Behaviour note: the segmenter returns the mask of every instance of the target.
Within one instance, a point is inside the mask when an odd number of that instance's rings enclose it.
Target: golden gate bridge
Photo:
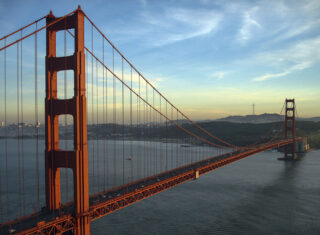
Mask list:
[[[207,130],[200,124],[193,121],[174,105],[131,64],[126,58],[80,8],[62,17],[56,17],[51,13],[1,38],[1,75],[0,80],[2,84],[0,113],[3,120],[1,128],[0,175],[0,234],[61,234],[65,233],[90,234],[90,222],[137,202],[228,164],[269,149],[284,147],[284,160],[295,160],[295,142],[303,140],[295,135],[295,117],[296,113],[294,99],[286,99],[280,113],[284,112],[284,123],[276,123],[256,142],[246,146],[237,146],[219,138]],[[39,105],[39,99],[45,98],[44,105]]]

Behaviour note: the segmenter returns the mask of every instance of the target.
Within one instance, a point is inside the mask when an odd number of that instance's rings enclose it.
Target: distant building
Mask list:
[[[40,126],[40,121],[37,121],[35,125],[36,128],[39,128]]]
[[[19,129],[20,128],[21,128],[25,126],[25,124],[26,123],[22,122],[17,124]]]
[[[1,121],[1,127],[4,127],[5,126],[5,122],[3,121]]]

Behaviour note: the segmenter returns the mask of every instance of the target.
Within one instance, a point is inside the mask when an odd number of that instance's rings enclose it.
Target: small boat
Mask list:
[[[9,234],[12,234],[16,232],[16,230],[11,228],[8,230]]]
[[[132,160],[132,156],[129,156],[130,157],[125,159],[127,160]]]
[[[193,147],[190,145],[186,144],[182,144],[181,147]]]

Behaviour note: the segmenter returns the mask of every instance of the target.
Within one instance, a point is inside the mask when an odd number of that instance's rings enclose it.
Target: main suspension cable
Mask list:
[[[77,11],[79,10],[75,10],[66,15],[62,17],[58,18],[50,23],[28,34],[21,38],[14,41],[15,42],[10,43],[5,46],[1,48],[0,47],[0,51],[4,50],[9,47],[20,42],[21,41],[41,31],[42,31],[42,30],[52,26],[53,25],[61,21],[67,17],[73,14]]]
[[[38,23],[40,21],[46,18],[49,15],[46,15],[42,17],[27,25],[22,27],[15,31],[1,38],[0,37],[0,41],[1,41],[8,38],[9,37],[29,27],[33,25]]]

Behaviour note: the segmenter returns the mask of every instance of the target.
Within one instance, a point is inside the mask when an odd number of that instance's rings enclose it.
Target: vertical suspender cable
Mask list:
[[[136,106],[136,137],[139,141],[139,98],[140,97],[136,96],[137,100],[135,101],[137,101]],[[136,165],[136,172],[138,178],[139,176],[139,156],[140,158],[139,153],[139,145],[137,142],[136,149],[136,161],[135,159]]]
[[[191,151],[189,151],[190,159],[190,163],[193,162],[193,155]],[[189,136],[189,143],[192,148],[192,138],[193,137]]]
[[[146,128],[147,128],[146,134],[147,133],[146,137],[147,149],[146,148],[148,162],[147,167],[147,175],[150,176],[150,171],[151,167],[150,162],[151,162],[150,149],[149,144],[150,146],[150,120],[149,118],[151,111],[150,107],[146,104],[146,108],[147,114],[146,112],[147,118],[147,124]],[[148,97],[148,85],[146,82],[146,100],[149,104]]]
[[[206,158],[205,157],[205,144],[203,142],[202,151],[202,159]]]
[[[179,131],[177,127],[175,127],[176,131],[175,136],[176,134],[176,167],[178,167],[178,158],[179,160],[178,154],[179,154],[178,150],[179,146],[179,141],[178,143],[179,138],[178,136],[179,132],[177,131]],[[178,111],[176,108],[176,122],[179,123],[178,116]]]
[[[19,69],[20,71],[19,64],[19,43],[17,43],[17,125],[18,143],[18,183],[19,201],[19,214],[20,218],[22,214],[21,193],[21,169],[20,148],[20,107],[19,105],[20,101],[19,92],[20,88],[19,81]]]
[[[89,82],[89,75],[90,77],[89,70],[89,56],[88,52],[85,52],[85,60],[86,64],[85,68],[86,78],[86,95],[87,99],[86,100],[87,110],[86,117],[88,121],[87,122],[87,128],[89,128],[89,104],[89,86],[88,88]],[[91,152],[89,152],[90,150],[90,146],[89,137],[88,140],[88,155],[90,158],[87,160],[89,161],[91,157]],[[89,182],[90,180],[90,173],[89,175]],[[89,192],[90,194],[90,189]]]
[[[149,173],[150,166],[149,168],[150,162],[150,157],[148,148],[149,142],[149,124],[150,126],[149,119],[149,107],[146,102],[145,104],[146,110],[146,117],[145,134],[145,138],[146,142],[145,146],[146,152],[146,158],[147,165],[146,174],[147,176],[151,175]],[[146,99],[145,99],[148,103],[148,83],[146,83]]]
[[[114,170],[113,168],[114,173],[113,180],[113,187],[115,187],[116,183],[116,176],[117,172],[116,165],[117,167],[116,160],[116,79],[114,75],[114,49],[113,47],[112,59],[112,63],[113,81],[113,138],[114,136],[113,143],[113,162]]]
[[[161,124],[162,119],[162,115],[160,114],[159,114],[160,130],[160,144],[159,142],[160,150],[160,172],[164,171],[161,169],[163,169],[163,165],[162,160],[163,162],[162,155],[162,122]],[[161,102],[161,96],[159,96],[160,100],[159,102],[160,106],[160,113],[162,113]]]
[[[153,110],[154,106],[152,104],[152,108],[150,105],[150,126],[149,135],[150,147],[149,151],[150,157],[150,171],[151,175],[154,175],[153,168],[154,170],[154,140],[153,142],[154,130],[153,115],[154,111]],[[151,93],[153,89],[151,87],[150,97],[151,101],[150,100],[150,104],[153,99],[152,93]]]
[[[187,149],[189,148],[185,148],[186,163],[189,164],[190,160],[189,151]],[[185,143],[188,147],[189,145],[189,137],[190,136],[186,135],[185,139]],[[190,130],[192,127],[189,126]]]
[[[143,153],[144,165],[143,170],[144,174],[144,178],[146,175],[147,164],[146,160],[147,162],[146,151],[146,127],[147,123],[146,116],[147,107],[145,101],[144,103],[144,108],[143,117],[144,121],[143,128]]]
[[[96,59],[96,62],[96,98],[96,132],[95,130],[96,136],[96,144],[97,154],[96,156],[97,164],[94,165],[96,165],[97,175],[96,173],[97,181],[97,186],[98,192],[100,192],[99,175],[99,165],[100,167],[99,160],[100,156],[99,155],[99,137],[98,133],[99,127],[99,94],[98,75],[99,77],[98,70],[98,63]]]
[[[151,124],[151,111],[152,111],[150,106],[146,105],[147,107],[148,112],[147,113],[147,119],[148,123],[147,128],[148,129],[147,134],[147,147],[148,161],[149,165],[148,166],[148,176],[152,175],[151,174],[151,150],[150,146],[151,142],[150,132]],[[146,84],[147,95],[148,103],[149,103],[148,85],[149,84]]]
[[[88,88],[89,81],[89,70],[88,72],[89,66],[89,61],[88,52],[85,51],[86,55],[85,53],[86,67],[86,98],[87,96],[86,102],[87,108],[88,106],[88,101],[89,97],[88,95],[89,87]],[[87,110],[87,121],[89,117],[89,112]]]
[[[199,145],[197,140],[195,140],[196,146],[196,158],[198,162],[200,160],[199,155],[200,157],[199,152],[199,150],[198,152],[199,148]]]
[[[151,106],[149,106],[147,105],[148,112],[147,115],[148,119],[147,117],[148,122],[147,129],[148,129],[147,134],[148,132],[147,139],[147,146],[148,162],[149,162],[148,169],[148,176],[152,175],[151,174],[151,143],[150,130],[151,132],[151,115],[152,109],[151,111]],[[148,84],[146,84],[147,88],[147,96],[149,100],[148,88]],[[149,104],[149,101],[148,102]]]
[[[189,152],[186,148],[187,163],[189,164],[191,161],[191,155],[190,150]],[[190,146],[190,136],[185,137],[187,138],[186,141],[187,141],[187,145]],[[191,130],[191,127],[190,128]]]
[[[138,153],[138,176],[141,177],[141,168],[142,164],[141,157],[140,145],[141,135],[141,125],[140,121],[141,117],[141,113],[140,98],[139,98],[141,95],[141,82],[140,73],[139,75],[139,93],[138,102],[139,100],[138,109],[138,118],[139,122],[138,126],[139,136]]]
[[[156,113],[156,117],[157,131],[157,135],[158,139],[157,144],[157,151],[155,152],[159,153],[157,155],[157,162],[156,164],[158,165],[157,170],[157,172],[160,172],[161,164],[160,166],[161,150],[161,134],[160,117],[160,113]],[[158,111],[160,108],[160,101],[159,104]],[[159,101],[161,98],[160,96],[160,98]],[[158,117],[159,114],[159,119]]]
[[[161,147],[160,144],[161,140],[160,139],[160,115],[157,111],[155,114],[156,124],[156,132],[157,136],[156,147],[157,156],[156,157],[156,169],[157,173],[160,172],[160,155],[161,157],[160,148]],[[155,99],[156,99],[155,103],[156,102],[157,109],[159,110],[160,106],[160,103],[157,103],[158,98],[156,93]]]
[[[168,122],[165,118],[166,135],[166,163],[165,168],[166,166],[166,172],[168,169]],[[166,112],[165,110],[166,115],[166,119],[168,117],[167,108],[167,103],[168,103],[166,100],[166,106],[165,104]]]
[[[103,192],[106,188],[106,137],[104,134],[103,143],[103,170],[104,168],[103,175]],[[104,106],[106,105],[105,102],[105,69],[102,65],[103,79],[103,87],[102,85],[103,91],[102,90],[103,100],[103,122],[104,131],[106,131],[106,127],[107,127],[105,119],[106,119],[105,114],[106,107]],[[104,39],[102,36],[102,59],[104,65]]]
[[[146,102],[145,104],[146,112],[146,129],[145,133],[146,147],[146,156],[147,164],[146,172],[147,176],[150,176],[149,169],[150,171],[150,157],[148,147],[150,141],[149,140],[149,125],[150,127],[149,118],[149,107]],[[145,99],[148,103],[148,85],[146,82],[146,99]]]
[[[154,161],[153,166],[154,164],[154,170],[153,174],[156,174],[157,164],[157,151],[156,149],[152,152],[154,152],[154,157],[153,155]],[[157,113],[153,112],[153,133],[155,134],[157,130],[156,127],[155,120],[156,122],[156,114]],[[155,102],[154,89],[152,89],[153,95],[152,93],[152,98],[153,102],[152,100],[153,104],[152,102],[153,107],[155,107]],[[155,141],[153,141],[153,147],[154,149],[157,145]]]
[[[38,51],[37,47],[37,32],[35,35],[35,72],[34,70],[35,76],[35,120],[36,124],[35,122],[36,148],[36,203],[37,201],[36,205],[38,210],[40,209],[40,199],[39,182],[40,178],[39,180],[39,130],[40,124],[39,126],[38,111],[38,64],[37,55]],[[36,24],[36,31],[37,29],[37,22]]]
[[[96,60],[96,97],[96,132],[95,130],[96,136],[96,147],[97,153],[96,158],[97,164],[94,165],[96,165],[96,169],[97,185],[98,192],[100,192],[100,188],[99,171],[99,165],[100,167],[99,160],[100,159],[99,152],[99,132],[98,134],[99,126],[99,76],[98,65],[98,61]]]
[[[124,140],[124,108],[124,85],[122,82],[122,182],[124,185],[125,181],[125,162],[124,157],[125,157]],[[124,81],[124,68],[123,57],[122,60],[122,81]]]
[[[23,41],[21,41],[20,54],[21,54],[20,57],[20,89],[21,95],[20,93],[21,107],[21,123],[22,121],[21,134],[22,138],[21,142],[21,146],[22,152],[21,150],[22,164],[22,171],[21,175],[22,179],[22,213],[24,216],[25,212],[25,203],[24,184],[24,124],[23,105]],[[21,29],[21,39],[23,36],[23,32]]]
[[[187,148],[184,147],[183,150],[183,155],[184,163],[183,163],[184,165],[187,164],[188,160],[187,155]],[[183,144],[187,146],[187,140],[188,136],[183,133],[184,134],[183,143]],[[186,123],[186,118],[184,121],[185,121],[186,125],[185,124],[186,128],[190,128],[188,125],[187,121]]]
[[[8,190],[9,192],[8,185],[8,177],[9,179],[8,170],[8,152],[7,133],[7,92],[7,88],[6,69],[6,48],[4,51],[4,116],[5,128],[4,132],[5,138],[5,162],[6,186],[6,214],[9,219],[9,203]],[[6,39],[4,39],[4,46],[6,46]]]
[[[154,175],[152,173],[153,155],[152,157],[153,149],[152,132],[153,127],[152,124],[152,117],[153,107],[150,106],[149,109],[150,109],[149,114],[149,138],[148,136],[149,142],[149,153],[150,165],[149,167],[150,171],[150,175]],[[152,97],[151,95],[150,99]],[[152,91],[152,88],[151,89]]]
[[[133,158],[132,160],[133,154],[133,142],[132,144],[133,139],[132,139],[134,135],[133,136],[132,117],[132,91],[130,91],[130,131],[131,135],[130,146],[130,156],[131,162],[130,160],[131,176],[131,181],[133,181]],[[132,90],[132,67],[130,67],[131,69],[130,74],[131,82],[130,86]]]
[[[171,169],[173,169],[174,168],[173,163],[173,154],[174,156],[173,151],[173,142],[170,147],[171,149]],[[173,118],[173,107],[171,104],[171,120],[175,120]],[[171,141],[172,139],[172,128],[170,128],[171,132]]]
[[[93,71],[94,73],[93,64],[93,56],[92,54],[91,66],[91,90],[92,94],[91,95],[91,106],[92,104],[91,111],[92,111],[91,118],[91,128],[94,129],[94,96],[93,98],[94,90],[94,76]],[[92,168],[93,174],[92,172],[93,178],[93,193],[95,193],[95,169],[94,165],[95,157],[95,143],[93,139],[92,141]],[[93,26],[91,26],[91,40],[92,52],[93,54]]]
[[[105,96],[106,102],[105,116],[106,120],[105,122],[107,126],[108,134],[110,135],[109,131],[108,120],[108,70],[106,70],[106,74],[105,83],[106,88],[105,90],[106,92]],[[108,143],[106,139],[105,142],[106,140],[105,146],[106,144],[106,187],[108,187],[109,177],[108,178],[109,166],[109,149],[107,143]]]
[[[186,149],[184,146],[181,150],[182,155],[182,159],[183,163],[181,164],[185,165],[186,163],[186,155],[185,153]],[[182,134],[182,144],[185,145],[186,143],[185,136],[183,132]],[[182,126],[184,122],[183,117],[181,114],[182,124]],[[187,124],[186,127],[187,129]]]
[[[145,174],[148,176],[150,176],[150,170],[151,170],[149,165],[150,163],[150,151],[148,147],[150,143],[150,139],[149,128],[151,124],[149,120],[148,116],[150,112],[148,111],[149,107],[148,105],[145,105],[145,117],[144,131],[144,149],[146,162],[145,165],[146,165]],[[148,96],[147,83],[146,85],[146,95],[145,99],[148,103]]]
[[[201,158],[201,142],[199,141],[197,145],[198,145],[197,151],[198,153],[198,159],[200,162]],[[216,155],[218,155],[217,153]],[[217,148],[216,147],[216,149],[217,149]]]
[[[138,127],[137,125],[138,131],[138,139],[141,140],[141,133],[140,116],[140,98],[139,98],[141,94],[140,93],[140,87],[141,83],[140,78],[140,73],[139,76],[139,89],[138,91],[139,97],[137,97],[138,105]],[[140,143],[138,143],[138,157],[137,155],[138,159],[138,177],[140,177],[141,164],[140,165],[141,161],[140,147]]]

